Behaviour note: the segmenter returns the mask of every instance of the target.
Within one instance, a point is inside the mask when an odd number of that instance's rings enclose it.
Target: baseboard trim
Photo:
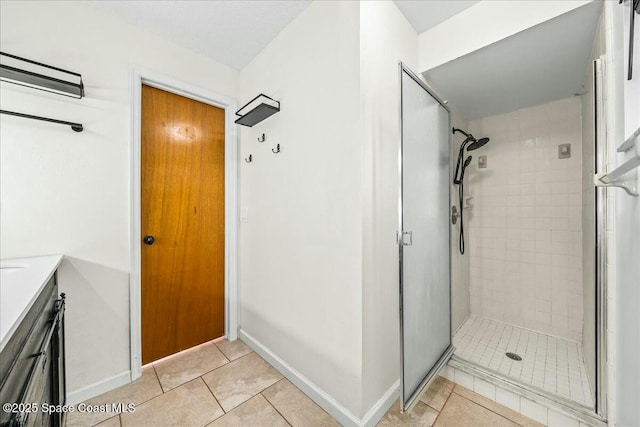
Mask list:
[[[369,426],[378,414],[387,404],[385,397],[388,399],[392,397],[395,390],[388,391],[378,403],[369,411],[362,421],[306,377],[287,363],[248,333],[241,329],[239,333],[239,338],[243,341],[257,353],[272,365],[290,381],[304,392],[309,397],[338,421],[342,426],[357,427]],[[366,425],[365,420],[371,420]],[[396,383],[392,388],[397,388]],[[389,406],[394,403],[392,400]]]
[[[121,373],[81,388],[67,394],[67,404],[74,405],[87,400],[111,390],[129,383],[131,382],[131,370],[126,371]]]
[[[367,413],[363,418],[361,424],[364,427],[371,427],[376,426],[379,421],[380,421],[395,402],[400,396],[400,382],[399,378],[385,393]]]

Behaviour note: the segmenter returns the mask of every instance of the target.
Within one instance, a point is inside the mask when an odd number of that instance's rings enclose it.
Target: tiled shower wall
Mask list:
[[[473,160],[465,176],[466,188],[472,207],[466,211],[469,221],[467,235],[468,253],[470,257],[470,300],[472,314],[484,316],[508,323],[574,340],[581,340],[583,314],[582,255],[582,156],[581,97],[572,97],[550,103],[473,121],[469,125],[470,131],[478,138],[488,136],[492,141],[480,149],[469,153]],[[558,144],[571,144],[571,158],[558,159]],[[487,156],[487,168],[477,168],[479,156]]]

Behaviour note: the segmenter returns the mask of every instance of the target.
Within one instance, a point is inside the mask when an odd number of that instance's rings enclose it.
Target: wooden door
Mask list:
[[[142,307],[142,364],[147,363],[224,335],[224,110],[158,89],[142,85],[141,181],[142,281],[141,287]]]

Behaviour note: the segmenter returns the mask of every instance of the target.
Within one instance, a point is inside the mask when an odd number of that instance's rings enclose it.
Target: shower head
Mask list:
[[[462,133],[466,138],[460,146],[460,152],[464,151],[465,147],[468,151],[472,151],[479,148],[483,146],[489,142],[489,138],[482,138],[478,140],[473,135],[462,130],[457,128],[453,128],[452,130],[454,134],[457,132]],[[467,147],[465,146],[469,143],[472,143]],[[461,159],[459,156],[459,160]]]
[[[460,145],[453,182],[457,185],[461,185],[464,175],[464,169],[471,163],[471,156],[468,156],[463,163],[463,158],[465,149],[468,151],[472,151],[481,147],[489,142],[489,138],[482,138],[478,140],[471,134],[457,128],[452,128],[453,135],[458,132],[462,134],[466,137],[464,141]]]
[[[474,137],[474,142],[470,144],[467,148],[467,151],[472,151],[482,147],[483,146],[487,144],[490,140],[490,139],[485,137],[478,140],[477,139],[476,141]]]

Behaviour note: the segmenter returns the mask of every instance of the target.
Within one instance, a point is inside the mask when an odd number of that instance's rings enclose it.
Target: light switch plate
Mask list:
[[[245,223],[248,222],[248,209],[246,208],[242,208],[241,210],[240,217],[240,221]]]
[[[561,159],[570,158],[571,156],[571,145],[569,144],[560,144],[558,147],[558,158]]]

